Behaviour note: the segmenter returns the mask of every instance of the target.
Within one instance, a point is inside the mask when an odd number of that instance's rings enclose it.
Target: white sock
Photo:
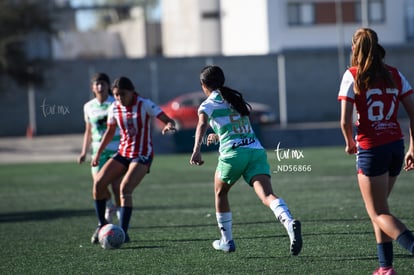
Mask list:
[[[121,217],[121,212],[120,211],[121,207],[117,207],[116,214],[118,221],[120,221]]]
[[[274,214],[279,221],[283,224],[286,229],[288,225],[293,219],[287,206],[283,199],[280,198],[275,200],[270,203],[270,208],[274,213]]]
[[[225,242],[232,240],[232,212],[226,212],[222,213],[216,213],[216,217],[218,225],[219,229],[220,228],[222,239]]]

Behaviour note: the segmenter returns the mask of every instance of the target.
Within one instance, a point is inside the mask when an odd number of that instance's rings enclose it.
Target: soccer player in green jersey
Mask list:
[[[84,109],[85,129],[82,150],[78,160],[79,163],[83,163],[90,148],[92,149],[92,159],[95,155],[101,142],[102,137],[106,130],[107,126],[107,117],[108,109],[115,100],[111,94],[109,77],[104,73],[96,73],[91,79],[91,89],[95,97],[84,105]],[[94,179],[98,172],[108,159],[110,159],[117,151],[120,138],[119,129],[101,155],[99,166],[95,166],[91,168],[92,176]],[[108,222],[112,224],[112,216],[117,212],[117,209],[120,205],[120,193],[119,188],[120,182],[119,180],[112,183],[112,190],[114,194],[115,206],[110,198],[107,201],[105,217]],[[92,244],[98,242],[97,236],[91,239]],[[111,198],[110,193],[108,189],[108,197]]]
[[[228,192],[237,180],[241,177],[252,187],[265,206],[269,207],[287,231],[290,241],[290,251],[292,255],[298,255],[302,248],[301,223],[292,217],[287,205],[284,201],[273,193],[270,177],[270,169],[267,159],[267,154],[254,132],[249,121],[250,105],[245,102],[241,93],[224,86],[225,79],[223,71],[220,67],[213,65],[204,68],[201,73],[200,80],[203,91],[208,98],[200,105],[198,112],[199,120],[196,130],[194,146],[190,161],[191,165],[202,165],[201,146],[209,124],[215,133],[208,135],[207,145],[216,142],[220,142],[219,149],[219,157],[214,179],[215,189],[215,197],[216,217],[221,233],[221,238],[213,242],[213,248],[226,252],[235,252],[235,245],[232,235],[232,215],[228,198]]]

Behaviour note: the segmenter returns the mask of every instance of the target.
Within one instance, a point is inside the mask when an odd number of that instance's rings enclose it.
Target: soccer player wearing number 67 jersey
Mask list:
[[[270,177],[270,170],[266,152],[252,129],[249,119],[250,106],[245,102],[241,93],[224,86],[225,79],[223,71],[217,66],[207,66],[201,72],[200,79],[203,91],[208,98],[201,104],[198,111],[199,119],[196,131],[195,142],[190,164],[201,165],[205,162],[202,159],[200,149],[209,124],[215,133],[207,136],[207,145],[220,141],[219,152],[219,158],[214,180],[215,188],[215,197],[216,217],[221,234],[221,238],[213,242],[213,248],[226,252],[235,252],[235,245],[232,235],[232,215],[228,199],[228,192],[237,180],[241,177],[251,186],[264,204],[272,210],[276,217],[286,228],[290,241],[290,252],[294,255],[298,255],[302,248],[301,223],[297,220],[293,219],[287,205],[283,199],[277,197],[273,192]]]
[[[397,69],[387,65],[382,61],[385,56],[385,50],[378,42],[377,34],[372,29],[362,28],[356,31],[352,39],[352,53],[351,66],[343,75],[338,98],[341,102],[341,128],[346,143],[345,152],[349,154],[357,154],[357,175],[359,186],[366,209],[373,225],[377,244],[377,251],[380,267],[372,274],[377,275],[383,274],[390,275],[395,274],[393,267],[393,239],[414,255],[414,237],[402,222],[391,214],[387,201],[405,160],[404,170],[414,170],[414,149],[413,145],[414,117],[414,101],[413,90],[405,78]],[[402,103],[408,115],[410,122],[410,147],[404,158],[404,146],[403,135],[397,118],[399,102]],[[353,111],[354,105],[357,113],[356,129],[357,135],[354,141],[353,126]]]

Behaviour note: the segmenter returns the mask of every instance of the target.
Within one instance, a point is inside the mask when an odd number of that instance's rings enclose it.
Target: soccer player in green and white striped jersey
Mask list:
[[[205,162],[201,158],[201,147],[209,124],[215,133],[207,136],[207,145],[216,142],[220,142],[219,151],[219,157],[214,179],[215,189],[215,197],[216,217],[221,233],[221,238],[213,242],[213,248],[226,252],[235,252],[235,245],[232,235],[232,215],[228,198],[228,192],[237,180],[241,177],[251,186],[264,204],[272,210],[276,217],[286,229],[290,240],[290,251],[292,255],[298,255],[302,247],[301,225],[300,221],[293,219],[287,205],[283,199],[277,197],[273,192],[270,177],[270,169],[267,159],[267,154],[254,132],[249,121],[250,105],[245,102],[241,93],[224,86],[225,79],[224,74],[220,67],[212,65],[204,68],[201,73],[200,80],[203,91],[208,98],[200,105],[198,112],[199,120],[196,130],[194,147],[189,164],[201,165]]]
[[[80,163],[84,162],[88,151],[91,146],[92,158],[96,153],[100,145],[102,137],[106,130],[107,126],[107,117],[108,109],[115,100],[111,94],[109,77],[103,73],[96,73],[91,79],[91,90],[96,97],[84,104],[84,112],[85,128],[82,151],[78,159],[79,164]],[[93,179],[108,159],[117,152],[120,138],[119,129],[117,132],[111,142],[110,142],[101,156],[100,165],[91,167]],[[112,216],[120,205],[119,187],[120,181],[112,182],[112,190],[114,194],[115,206],[110,198],[107,202],[107,204],[105,217],[109,223],[112,223]],[[91,243],[97,243],[97,239],[93,238]],[[109,189],[108,192],[110,194]]]

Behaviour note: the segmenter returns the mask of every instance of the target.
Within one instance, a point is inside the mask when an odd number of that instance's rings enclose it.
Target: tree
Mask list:
[[[42,66],[47,59],[32,54],[29,50],[30,40],[38,35],[45,34],[50,35],[54,33],[53,26],[53,21],[46,1],[14,0],[2,0],[0,3],[0,74],[4,74],[8,75],[20,85],[26,85],[29,83],[40,83],[42,80]]]

